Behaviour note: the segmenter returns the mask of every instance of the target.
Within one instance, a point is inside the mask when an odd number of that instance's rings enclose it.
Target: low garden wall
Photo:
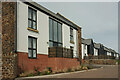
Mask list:
[[[98,64],[111,65],[116,65],[116,60],[112,59],[90,59],[88,60],[84,60],[83,59],[82,64]]]

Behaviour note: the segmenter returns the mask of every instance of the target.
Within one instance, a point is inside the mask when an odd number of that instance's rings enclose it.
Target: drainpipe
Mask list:
[[[15,29],[14,27],[15,31],[15,36],[14,34],[15,38],[15,45],[14,43],[15,49],[15,53],[17,53],[17,2],[15,2]]]

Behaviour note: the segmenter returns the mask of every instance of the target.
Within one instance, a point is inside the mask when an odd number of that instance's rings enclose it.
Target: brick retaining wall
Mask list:
[[[49,58],[48,55],[37,54],[37,59],[29,59],[28,57],[28,53],[24,53],[20,52],[18,54],[18,63],[19,71],[25,72],[26,71],[33,71],[34,69],[34,67],[40,67],[39,71],[40,70],[41,71],[47,68],[47,67],[51,67],[53,71],[66,69],[67,68],[78,67],[80,65],[78,60],[74,58]]]

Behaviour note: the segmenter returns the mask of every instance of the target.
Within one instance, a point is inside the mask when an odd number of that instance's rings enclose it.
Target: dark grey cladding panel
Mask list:
[[[38,10],[39,10],[44,13],[60,21],[65,24],[69,25],[69,26],[74,28],[74,29],[78,30],[78,28],[81,28],[79,26],[75,24],[64,19],[54,13],[46,8],[35,2],[28,2],[25,0],[20,0],[23,2],[37,9]]]

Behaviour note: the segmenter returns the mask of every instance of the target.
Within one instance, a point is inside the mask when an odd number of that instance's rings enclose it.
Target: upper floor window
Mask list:
[[[29,27],[36,30],[37,28],[37,11],[29,7],[28,8],[28,27]]]
[[[31,58],[37,58],[37,38],[31,37],[29,35],[28,40],[28,57]]]
[[[49,45],[50,47],[57,46],[62,46],[62,24],[50,18],[49,21]]]
[[[73,41],[73,28],[70,28],[70,41]]]

